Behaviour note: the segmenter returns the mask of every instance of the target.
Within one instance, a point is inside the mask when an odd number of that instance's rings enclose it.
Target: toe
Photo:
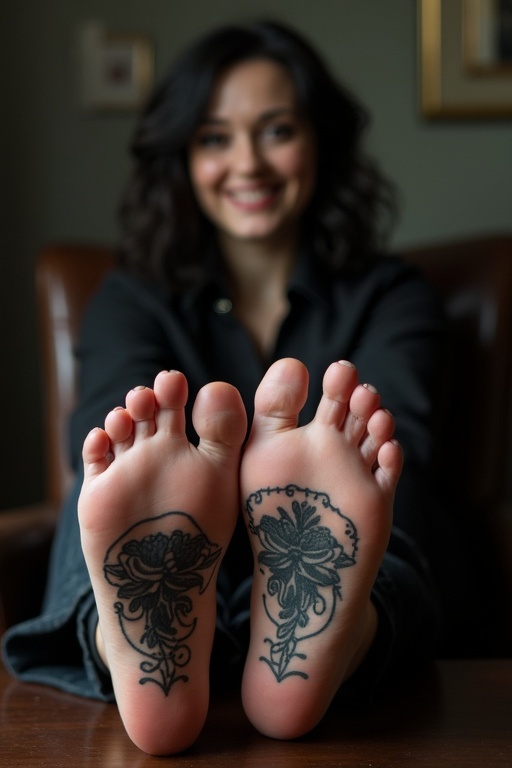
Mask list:
[[[133,443],[134,424],[132,418],[129,413],[125,408],[119,407],[108,413],[105,422],[105,429],[111,445],[112,451],[115,456],[120,454],[131,447]]]
[[[86,478],[92,477],[105,471],[110,463],[110,440],[105,430],[98,428],[94,428],[87,436],[84,442],[82,454],[84,463],[84,473]]]
[[[395,425],[393,417],[390,412],[380,408],[370,416],[367,425],[367,434],[360,446],[361,455],[368,465],[373,465],[376,460],[381,446],[393,436]]]
[[[343,425],[343,432],[351,441],[356,443],[363,439],[367,430],[367,425],[370,418],[380,405],[380,398],[376,388],[369,384],[361,384],[355,388],[350,398],[349,407],[348,412]]]
[[[253,425],[253,431],[272,433],[292,429],[297,426],[299,414],[306,401],[308,389],[309,377],[306,367],[298,360],[290,358],[278,360],[270,367],[258,387],[255,398],[255,413]]]
[[[223,382],[213,382],[202,388],[197,395],[192,414],[193,425],[200,439],[199,450],[222,456],[230,455],[234,450],[238,453],[245,438],[247,430],[247,419],[244,405],[238,390],[231,385]]]
[[[164,431],[173,436],[185,436],[186,421],[184,409],[188,398],[188,386],[186,378],[180,371],[161,371],[154,381],[154,390],[157,407],[156,423],[158,431]]]
[[[332,425],[340,429],[346,416],[350,398],[357,383],[358,372],[353,364],[347,361],[340,361],[329,366],[324,376],[323,385],[323,396],[318,407],[315,420],[326,425]]]
[[[130,391],[126,397],[126,409],[131,417],[133,422],[133,431],[134,441],[152,436],[155,432],[156,427],[155,422],[155,414],[156,406],[154,393],[152,389],[141,386]]]
[[[401,447],[397,440],[393,439],[384,443],[378,451],[377,460],[377,467],[374,473],[375,478],[382,490],[390,495],[394,493],[400,476],[403,464],[403,456]]]

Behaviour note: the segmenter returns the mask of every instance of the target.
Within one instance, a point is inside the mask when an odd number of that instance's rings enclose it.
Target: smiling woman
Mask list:
[[[141,118],[132,145],[136,165],[120,210],[124,233],[120,251],[124,266],[141,275],[166,277],[171,286],[201,279],[211,262],[212,224],[197,200],[190,171],[190,161],[203,155],[232,153],[231,137],[226,120],[241,119],[243,102],[245,131],[237,130],[236,145],[252,163],[259,153],[285,155],[299,142],[307,150],[300,174],[314,186],[311,191],[301,180],[302,216],[295,224],[321,260],[336,269],[364,263],[372,254],[381,250],[395,220],[395,192],[362,147],[362,138],[370,117],[356,98],[332,78],[321,58],[298,34],[275,23],[263,23],[248,27],[221,27],[191,46],[160,83]],[[222,98],[222,109],[236,110],[233,114],[217,115]]]

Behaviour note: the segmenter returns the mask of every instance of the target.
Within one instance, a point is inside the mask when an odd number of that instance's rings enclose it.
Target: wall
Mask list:
[[[0,282],[5,292],[0,308],[0,350],[3,374],[0,384],[3,426],[0,448],[0,508],[33,501],[42,494],[40,392],[40,381],[33,288],[34,254],[43,243],[64,239],[110,241],[116,240],[116,205],[129,169],[126,148],[134,122],[133,115],[89,115],[78,109],[75,58],[78,25],[94,19],[104,23],[112,31],[146,31],[155,40],[157,76],[162,73],[176,52],[190,39],[214,23],[255,15],[252,0],[82,0],[22,0],[4,5],[0,30],[0,50],[4,59],[0,72],[2,98],[0,129],[1,174],[0,227]],[[318,45],[336,72],[359,94],[374,116],[368,145],[402,192],[402,216],[394,240],[400,245],[512,227],[512,121],[427,122],[420,116],[417,103],[416,3],[412,0],[262,0],[257,4],[258,16],[269,15],[292,22]]]

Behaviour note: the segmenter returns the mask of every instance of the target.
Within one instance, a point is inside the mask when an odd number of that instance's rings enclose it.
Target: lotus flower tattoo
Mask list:
[[[144,675],[139,682],[143,684],[153,682],[160,686],[166,695],[178,680],[187,681],[188,677],[180,672],[189,662],[192,653],[185,641],[193,634],[198,619],[193,616],[192,592],[202,593],[207,587],[222,550],[212,543],[188,515],[180,512],[170,512],[159,517],[138,524],[132,528],[108,550],[104,566],[104,575],[109,584],[116,588],[118,600],[114,605],[122,633],[133,648],[148,659],[139,666]],[[136,529],[153,528],[155,521],[166,521],[170,530],[167,534],[161,531],[136,538]]]
[[[269,654],[259,659],[267,663],[278,681],[296,674],[306,679],[308,675],[297,666],[296,659],[305,659],[306,655],[297,650],[299,643],[324,631],[331,622],[338,602],[342,600],[340,570],[354,565],[358,539],[354,524],[331,504],[328,495],[289,484],[284,488],[271,488],[263,489],[250,496],[246,503],[250,532],[258,537],[261,548],[257,557],[261,571],[266,577],[267,594],[262,595],[266,614],[276,628],[275,638],[264,638],[269,647]],[[280,495],[286,497],[281,504]],[[338,539],[332,533],[337,531]]]

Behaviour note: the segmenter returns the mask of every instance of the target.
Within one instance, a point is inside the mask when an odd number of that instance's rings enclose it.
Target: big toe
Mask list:
[[[200,448],[206,448],[222,453],[240,449],[247,432],[247,417],[242,399],[237,389],[228,383],[220,382],[213,382],[203,387],[198,393],[193,409],[192,418],[194,427],[200,439]]]
[[[299,360],[292,358],[285,358],[276,362],[268,369],[257,390],[255,397],[255,412],[253,424],[253,431],[277,432],[294,428],[297,426],[299,414],[306,401],[308,391],[309,377],[307,369]]]

